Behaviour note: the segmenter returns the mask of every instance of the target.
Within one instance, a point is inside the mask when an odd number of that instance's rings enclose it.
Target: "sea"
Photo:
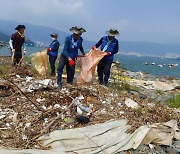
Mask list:
[[[119,62],[122,66],[128,70],[135,72],[140,72],[154,75],[161,76],[166,76],[175,77],[180,79],[180,60],[175,59],[171,59],[159,57],[142,56],[128,55],[120,54],[116,54],[114,60]],[[27,56],[29,56],[32,54],[45,49],[45,47],[27,47]],[[10,56],[10,50],[6,47],[4,47],[0,49],[0,56]],[[62,50],[62,47],[59,52],[60,54]]]

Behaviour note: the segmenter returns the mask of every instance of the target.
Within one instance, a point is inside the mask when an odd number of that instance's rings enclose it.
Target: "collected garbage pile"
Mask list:
[[[18,75],[11,73],[0,80],[0,131],[1,129],[0,138],[0,146],[24,149],[30,148],[45,149],[51,148],[42,146],[38,140],[37,140],[40,136],[45,135],[55,130],[59,130],[59,131],[72,128],[78,128],[101,123],[111,120],[127,119],[128,123],[132,127],[127,130],[131,133],[141,126],[148,124],[166,122],[173,119],[176,120],[179,127],[180,121],[180,115],[161,103],[149,102],[148,99],[143,99],[132,93],[126,92],[123,96],[119,96],[111,91],[106,87],[96,84],[71,85],[65,84],[61,90],[56,85],[54,79],[39,79],[34,76],[32,72],[27,73],[28,68],[19,70]],[[31,77],[27,75],[31,73]]]

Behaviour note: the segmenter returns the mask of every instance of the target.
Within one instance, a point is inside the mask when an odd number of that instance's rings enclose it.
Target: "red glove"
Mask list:
[[[49,48],[45,49],[49,52],[51,49],[52,48]]]
[[[92,48],[90,49],[95,50],[96,46],[92,46]]]
[[[68,59],[68,65],[71,67],[75,65],[75,64],[74,60],[70,59]]]
[[[106,52],[106,56],[112,55],[111,54],[111,52]]]

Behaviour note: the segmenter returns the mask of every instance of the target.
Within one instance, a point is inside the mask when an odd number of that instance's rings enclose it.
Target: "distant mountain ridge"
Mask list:
[[[164,44],[148,42],[132,41],[119,41],[119,48],[121,53],[137,53],[143,55],[155,55],[162,56],[168,54],[168,55],[173,54],[179,56],[180,56],[180,44]],[[72,33],[67,33],[63,31],[55,29],[50,27],[33,25],[28,23],[22,23],[25,24],[27,28],[25,33],[26,37],[26,39],[30,38],[31,41],[40,42],[45,44],[46,46],[50,44],[51,40],[52,41],[50,37],[50,33],[56,33],[59,35],[58,40],[60,41],[61,47],[64,43],[65,37],[70,35]],[[8,35],[10,38],[10,35],[15,32],[15,29],[14,28],[20,23],[13,21],[0,20],[0,37],[2,32],[4,34],[2,34],[7,40],[7,38]],[[92,46],[96,44],[96,42],[89,41],[85,39],[84,40],[83,44],[85,50],[89,50]],[[97,39],[97,40],[98,41],[100,38]],[[7,35],[7,36],[4,36],[5,35]]]
[[[7,35],[1,32],[0,33],[0,41],[8,41],[10,36]]]
[[[180,55],[180,44],[164,44],[148,42],[138,42],[132,41],[134,42],[130,41],[121,41],[120,44],[120,48],[121,52],[125,53],[128,52],[132,52],[139,53],[143,55],[155,55],[162,56],[166,54],[175,54]]]
[[[61,45],[61,47],[64,43],[66,37],[70,35],[71,35],[71,33],[67,33],[50,27],[42,26],[33,25],[28,23],[24,23],[27,28],[26,29],[25,33],[26,39],[30,39],[32,41],[44,43],[46,46],[50,44],[52,40],[51,41],[50,34],[53,33],[57,33],[59,35],[58,39]],[[0,32],[1,32],[7,35],[10,35],[15,32],[15,30],[14,28],[20,23],[13,21],[0,20]],[[94,46],[94,42],[89,41],[85,39],[84,40],[83,44],[85,49],[90,49],[93,44]]]

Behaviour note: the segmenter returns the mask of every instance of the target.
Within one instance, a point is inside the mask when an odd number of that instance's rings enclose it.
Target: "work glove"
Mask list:
[[[91,49],[94,50],[96,49],[96,46],[92,46]]]
[[[70,57],[70,59],[68,59],[68,65],[71,67],[75,65],[74,59],[73,61]]]
[[[52,48],[49,48],[45,49],[49,52],[51,49]]]
[[[106,56],[112,55],[111,54],[111,52],[106,52]]]

